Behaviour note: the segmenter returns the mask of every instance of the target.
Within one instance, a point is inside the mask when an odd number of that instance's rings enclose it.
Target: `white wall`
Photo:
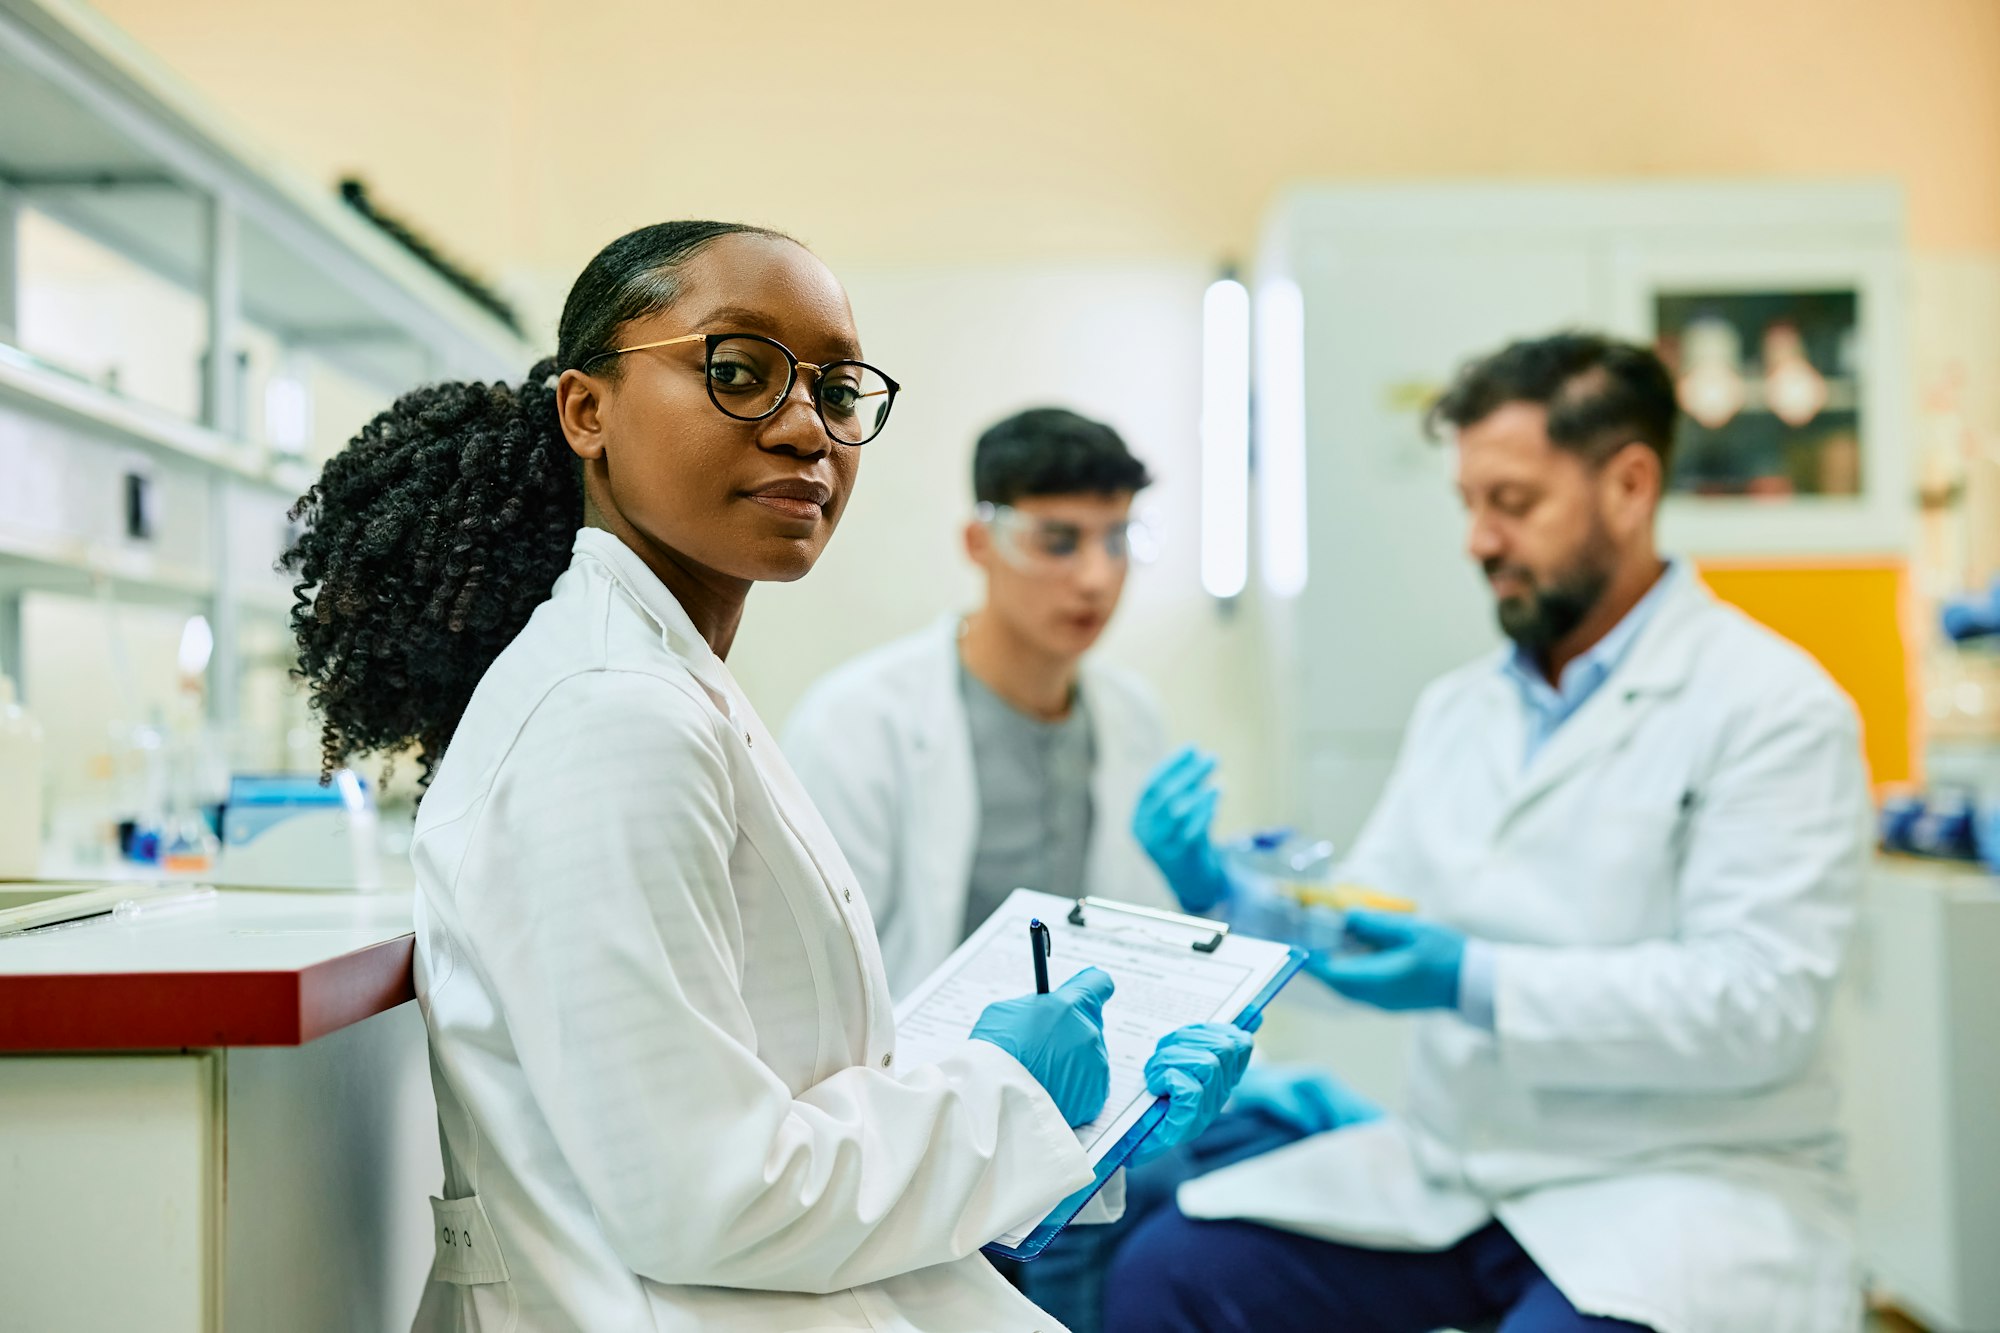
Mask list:
[[[1164,537],[1162,559],[1136,569],[1101,653],[1146,675],[1161,695],[1173,735],[1220,751],[1225,763],[1224,829],[1280,819],[1261,693],[1254,605],[1225,614],[1198,586],[1199,305],[1211,272],[1195,264],[1090,265],[845,271],[868,353],[906,386],[890,430],[866,450],[856,499],[820,568],[798,585],[758,589],[730,663],[774,728],[812,680],[845,659],[945,614],[976,607],[980,588],[961,551],[961,528],[971,510],[970,459],[974,438],[987,424],[1026,406],[1057,403],[1112,422],[1159,478],[1140,506]],[[37,609],[25,682],[51,733],[55,794],[62,804],[77,798],[91,764],[100,763],[113,721],[141,722],[157,693],[168,692],[179,617],[135,608],[122,617],[117,632],[133,642],[131,687],[122,691],[101,671],[76,672],[75,647],[112,631],[95,607],[56,599]],[[316,415],[349,430],[388,401],[335,395],[316,384]],[[78,306],[52,300],[42,322],[51,341],[91,346]],[[570,277],[522,273],[519,284],[553,319]],[[287,729],[275,698],[253,709],[275,742]]]
[[[1062,405],[1111,422],[1159,478],[1141,502],[1165,538],[1161,560],[1135,569],[1120,612],[1099,651],[1148,677],[1162,696],[1173,735],[1217,749],[1224,762],[1223,829],[1278,818],[1260,680],[1254,606],[1225,616],[1200,589],[1198,573],[1198,420],[1201,297],[1213,274],[1198,264],[1134,264],[844,271],[867,354],[904,385],[891,426],[864,454],[857,495],[820,566],[799,584],[755,591],[730,664],[766,719],[776,727],[811,680],[846,658],[944,614],[976,607],[979,587],[962,554],[960,531],[972,508],[969,458],[977,432],[1012,411],[1038,404]]]

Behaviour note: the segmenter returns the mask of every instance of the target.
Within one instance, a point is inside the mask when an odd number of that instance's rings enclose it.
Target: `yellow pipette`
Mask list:
[[[1411,900],[1354,883],[1323,884],[1295,882],[1285,882],[1278,886],[1281,892],[1308,907],[1326,907],[1344,911],[1357,908],[1386,912],[1409,914],[1414,913],[1417,905]]]

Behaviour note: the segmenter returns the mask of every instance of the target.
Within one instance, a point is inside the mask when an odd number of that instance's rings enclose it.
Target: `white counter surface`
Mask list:
[[[405,893],[360,894],[224,890],[210,902],[121,923],[105,918],[28,935],[0,938],[0,1051],[141,1050],[300,1044],[413,999],[411,897]]]

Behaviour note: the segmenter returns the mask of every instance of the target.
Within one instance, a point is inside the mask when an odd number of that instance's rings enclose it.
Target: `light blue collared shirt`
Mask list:
[[[1550,683],[1531,654],[1518,645],[1503,664],[1502,671],[1514,684],[1525,708],[1526,742],[1522,763],[1524,768],[1555,734],[1601,687],[1626,656],[1680,574],[1680,563],[1670,561],[1655,583],[1611,631],[1565,667],[1557,684]],[[1494,1028],[1494,964],[1489,944],[1469,938],[1460,965],[1458,1011],[1464,1019],[1491,1032]]]
[[[1679,565],[1670,561],[1655,583],[1611,631],[1565,667],[1558,683],[1551,685],[1532,655],[1518,644],[1503,665],[1502,671],[1515,685],[1526,713],[1526,745],[1522,763],[1527,766],[1560,726],[1575,714],[1599,689],[1625,657],[1677,577]]]

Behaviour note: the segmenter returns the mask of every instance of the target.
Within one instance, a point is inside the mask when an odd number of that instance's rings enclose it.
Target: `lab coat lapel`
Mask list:
[[[970,732],[958,676],[961,617],[952,614],[934,626],[935,652],[910,704],[908,723],[912,761],[914,826],[905,830],[913,872],[903,880],[908,895],[902,909],[922,915],[923,956],[943,958],[959,942],[978,834],[978,788]]]
[[[685,610],[641,558],[612,533],[588,527],[577,532],[573,548],[576,553],[590,555],[605,564],[620,587],[634,599],[660,628],[665,646],[681,659],[723,712],[735,723],[739,714],[727,669],[694,625]]]
[[[753,766],[771,796],[778,815],[812,863],[830,899],[836,894],[841,901],[833,909],[848,926],[847,934],[855,953],[864,999],[864,1021],[870,1048],[889,1049],[894,1043],[893,1007],[878,939],[865,898],[842,851],[777,744],[747,700],[736,720],[755,756]]]
[[[1129,692],[1116,688],[1086,657],[1081,668],[1081,687],[1093,734],[1094,757],[1090,787],[1091,825],[1083,892],[1171,909],[1179,905],[1131,832],[1132,811],[1151,771],[1166,757],[1165,738],[1158,724],[1141,709]]]
[[[1588,701],[1554,733],[1522,773],[1502,825],[1531,808],[1542,797],[1624,743],[1653,708],[1683,687],[1692,670],[1700,612],[1712,599],[1699,578],[1688,572],[1670,592],[1617,668]],[[1517,696],[1512,703],[1516,715],[1522,707]]]
[[[1488,722],[1475,736],[1479,751],[1469,758],[1483,769],[1484,791],[1512,794],[1521,782],[1523,775],[1521,760],[1526,745],[1525,714],[1515,684],[1502,673],[1503,656],[1497,653],[1492,660],[1490,672],[1481,686],[1481,714]]]
[[[864,1021],[871,1043],[885,1045],[892,1040],[891,1008],[877,942],[865,902],[853,904],[853,876],[834,839],[773,738],[683,608],[640,558],[611,533],[586,528],[578,534],[574,549],[603,561],[620,587],[635,600],[660,629],[665,647],[682,661],[744,741],[752,769],[768,794],[778,818],[804,851],[829,898],[838,897],[848,910],[834,909],[848,927],[864,992]]]

